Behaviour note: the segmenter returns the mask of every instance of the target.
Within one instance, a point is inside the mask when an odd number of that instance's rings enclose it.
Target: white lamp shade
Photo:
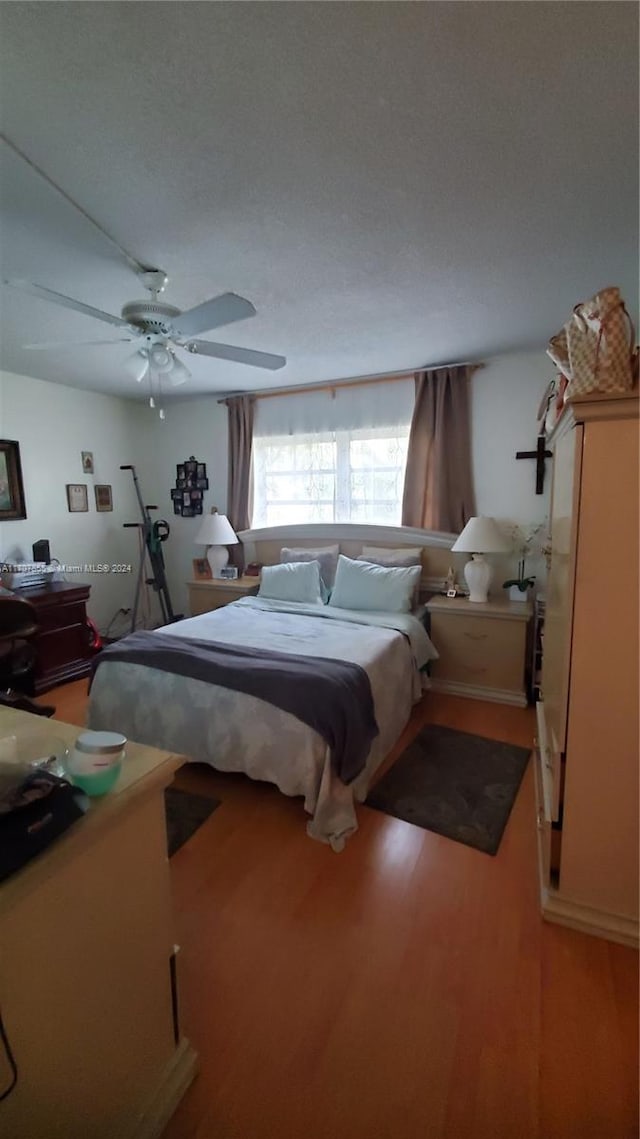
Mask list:
[[[169,374],[169,381],[172,386],[178,386],[186,382],[191,376],[191,372],[173,352],[172,354],[173,366]]]
[[[209,514],[204,516],[195,539],[195,544],[206,545],[223,545],[238,544],[239,540],[225,515],[221,515],[217,511],[213,511]]]
[[[480,553],[498,553],[510,550],[510,546],[492,517],[484,516],[478,516],[470,519],[452,547],[452,551],[457,552]]]
[[[136,353],[123,362],[123,370],[134,379],[138,383],[142,382],[148,371],[149,364],[146,352],[142,351]]]

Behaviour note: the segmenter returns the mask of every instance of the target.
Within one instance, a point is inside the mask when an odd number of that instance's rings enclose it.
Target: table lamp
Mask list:
[[[480,516],[470,518],[463,530],[452,547],[453,552],[467,552],[472,554],[472,558],[464,567],[464,575],[469,591],[469,602],[484,603],[488,601],[488,591],[492,574],[492,568],[482,555],[486,553],[508,552],[509,545],[492,517]]]
[[[229,556],[227,546],[233,544],[238,544],[239,540],[229,522],[227,517],[218,513],[217,508],[213,507],[210,514],[204,516],[195,539],[195,543],[208,546],[207,557],[214,578],[219,578],[222,570],[227,565]]]

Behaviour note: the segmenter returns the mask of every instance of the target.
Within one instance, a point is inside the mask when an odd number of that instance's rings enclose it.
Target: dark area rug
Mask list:
[[[530,755],[527,749],[435,725],[427,725],[370,792],[365,804],[388,814],[493,855],[497,852]]]
[[[180,848],[210,816],[220,804],[220,800],[187,792],[173,787],[165,788],[165,805],[167,829],[167,841],[169,858],[176,853]]]

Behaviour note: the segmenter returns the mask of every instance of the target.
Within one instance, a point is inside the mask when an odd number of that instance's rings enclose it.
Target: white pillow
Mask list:
[[[335,577],[339,551],[339,544],[324,547],[312,548],[282,548],[280,552],[280,563],[304,562],[316,560],[319,562],[321,576],[328,590],[332,587]]]
[[[320,568],[319,561],[287,563],[271,566],[263,566],[258,596],[268,599],[313,604],[322,604]]]
[[[421,566],[401,568],[388,568],[375,565],[371,563],[352,560],[341,555],[338,560],[338,565],[334,587],[329,603],[329,606],[364,611],[407,612],[411,610],[413,595],[421,574]]]

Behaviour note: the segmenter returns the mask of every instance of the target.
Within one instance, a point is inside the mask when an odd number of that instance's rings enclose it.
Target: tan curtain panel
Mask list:
[[[471,460],[470,410],[469,381],[475,369],[473,364],[429,370],[416,374],[416,397],[410,432],[403,500],[402,525],[459,534],[470,517],[476,515]]]
[[[228,468],[227,515],[232,526],[236,533],[249,528],[251,523],[252,457],[254,410],[254,396],[240,396],[230,398],[225,401],[228,411]],[[230,546],[230,560],[241,568],[242,562],[242,546]]]

